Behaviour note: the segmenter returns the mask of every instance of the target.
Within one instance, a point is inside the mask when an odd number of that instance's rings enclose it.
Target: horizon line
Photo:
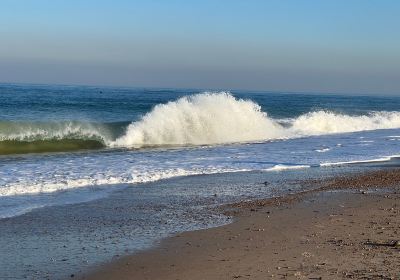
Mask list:
[[[317,91],[313,90],[307,91],[275,90],[258,89],[230,88],[206,88],[184,87],[172,87],[150,86],[117,85],[88,84],[83,84],[49,83],[27,82],[4,82],[0,81],[0,86],[30,86],[59,87],[76,87],[99,88],[113,88],[128,89],[171,90],[177,90],[182,91],[186,90],[203,92],[207,91],[211,91],[240,92],[266,93],[285,94],[296,94],[315,95],[319,94],[326,95],[349,96],[367,96],[386,97],[400,96],[400,93],[372,93],[350,92]]]

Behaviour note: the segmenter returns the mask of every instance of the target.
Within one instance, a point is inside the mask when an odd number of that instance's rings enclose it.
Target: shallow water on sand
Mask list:
[[[0,220],[0,231],[2,235],[0,242],[1,259],[0,264],[1,278],[22,279],[64,279],[73,274],[81,273],[97,264],[109,261],[116,257],[148,248],[156,244],[160,239],[178,232],[213,227],[230,222],[229,217],[223,216],[215,210],[215,206],[254,198],[278,196],[318,187],[318,185],[306,182],[311,178],[327,178],[335,175],[364,170],[373,170],[383,167],[370,164],[361,166],[314,168],[281,172],[249,172],[191,176],[169,179],[135,186],[123,185],[114,186],[114,191],[107,196],[90,202],[69,204],[36,209],[26,214]],[[84,192],[85,188],[79,190]]]

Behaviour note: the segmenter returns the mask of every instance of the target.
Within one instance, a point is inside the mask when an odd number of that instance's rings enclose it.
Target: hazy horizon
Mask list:
[[[22,2],[5,0],[0,11],[0,33],[4,44],[0,44],[0,83],[47,84],[58,84],[160,88],[197,88],[291,92],[306,92],[398,95],[400,90],[400,38],[396,35],[400,20],[397,15],[400,10],[400,3],[396,1],[379,1],[345,0],[317,2],[309,0],[297,1],[245,1],[233,0],[188,2],[175,0],[171,1],[95,1],[57,1],[43,0]]]

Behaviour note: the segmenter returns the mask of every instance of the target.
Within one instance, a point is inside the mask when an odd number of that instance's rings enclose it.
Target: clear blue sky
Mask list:
[[[183,0],[96,0],[2,0],[0,10],[0,82],[87,84],[162,87],[180,87],[332,92],[400,94],[400,0],[199,0],[195,1]]]

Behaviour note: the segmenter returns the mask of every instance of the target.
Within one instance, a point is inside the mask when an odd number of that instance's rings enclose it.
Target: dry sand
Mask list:
[[[175,279],[346,279],[400,279],[400,244],[396,243],[400,238],[400,194],[396,183],[400,181],[400,171],[383,171],[351,178],[341,178],[324,182],[323,190],[274,200],[263,200],[226,206],[225,210],[236,216],[235,223],[216,228],[184,233],[165,240],[156,248],[123,258],[95,269],[92,273],[80,278],[85,279],[108,280]],[[371,190],[365,191],[367,187],[380,187],[391,185],[390,189]],[[338,188],[350,188],[346,190],[325,190]]]

